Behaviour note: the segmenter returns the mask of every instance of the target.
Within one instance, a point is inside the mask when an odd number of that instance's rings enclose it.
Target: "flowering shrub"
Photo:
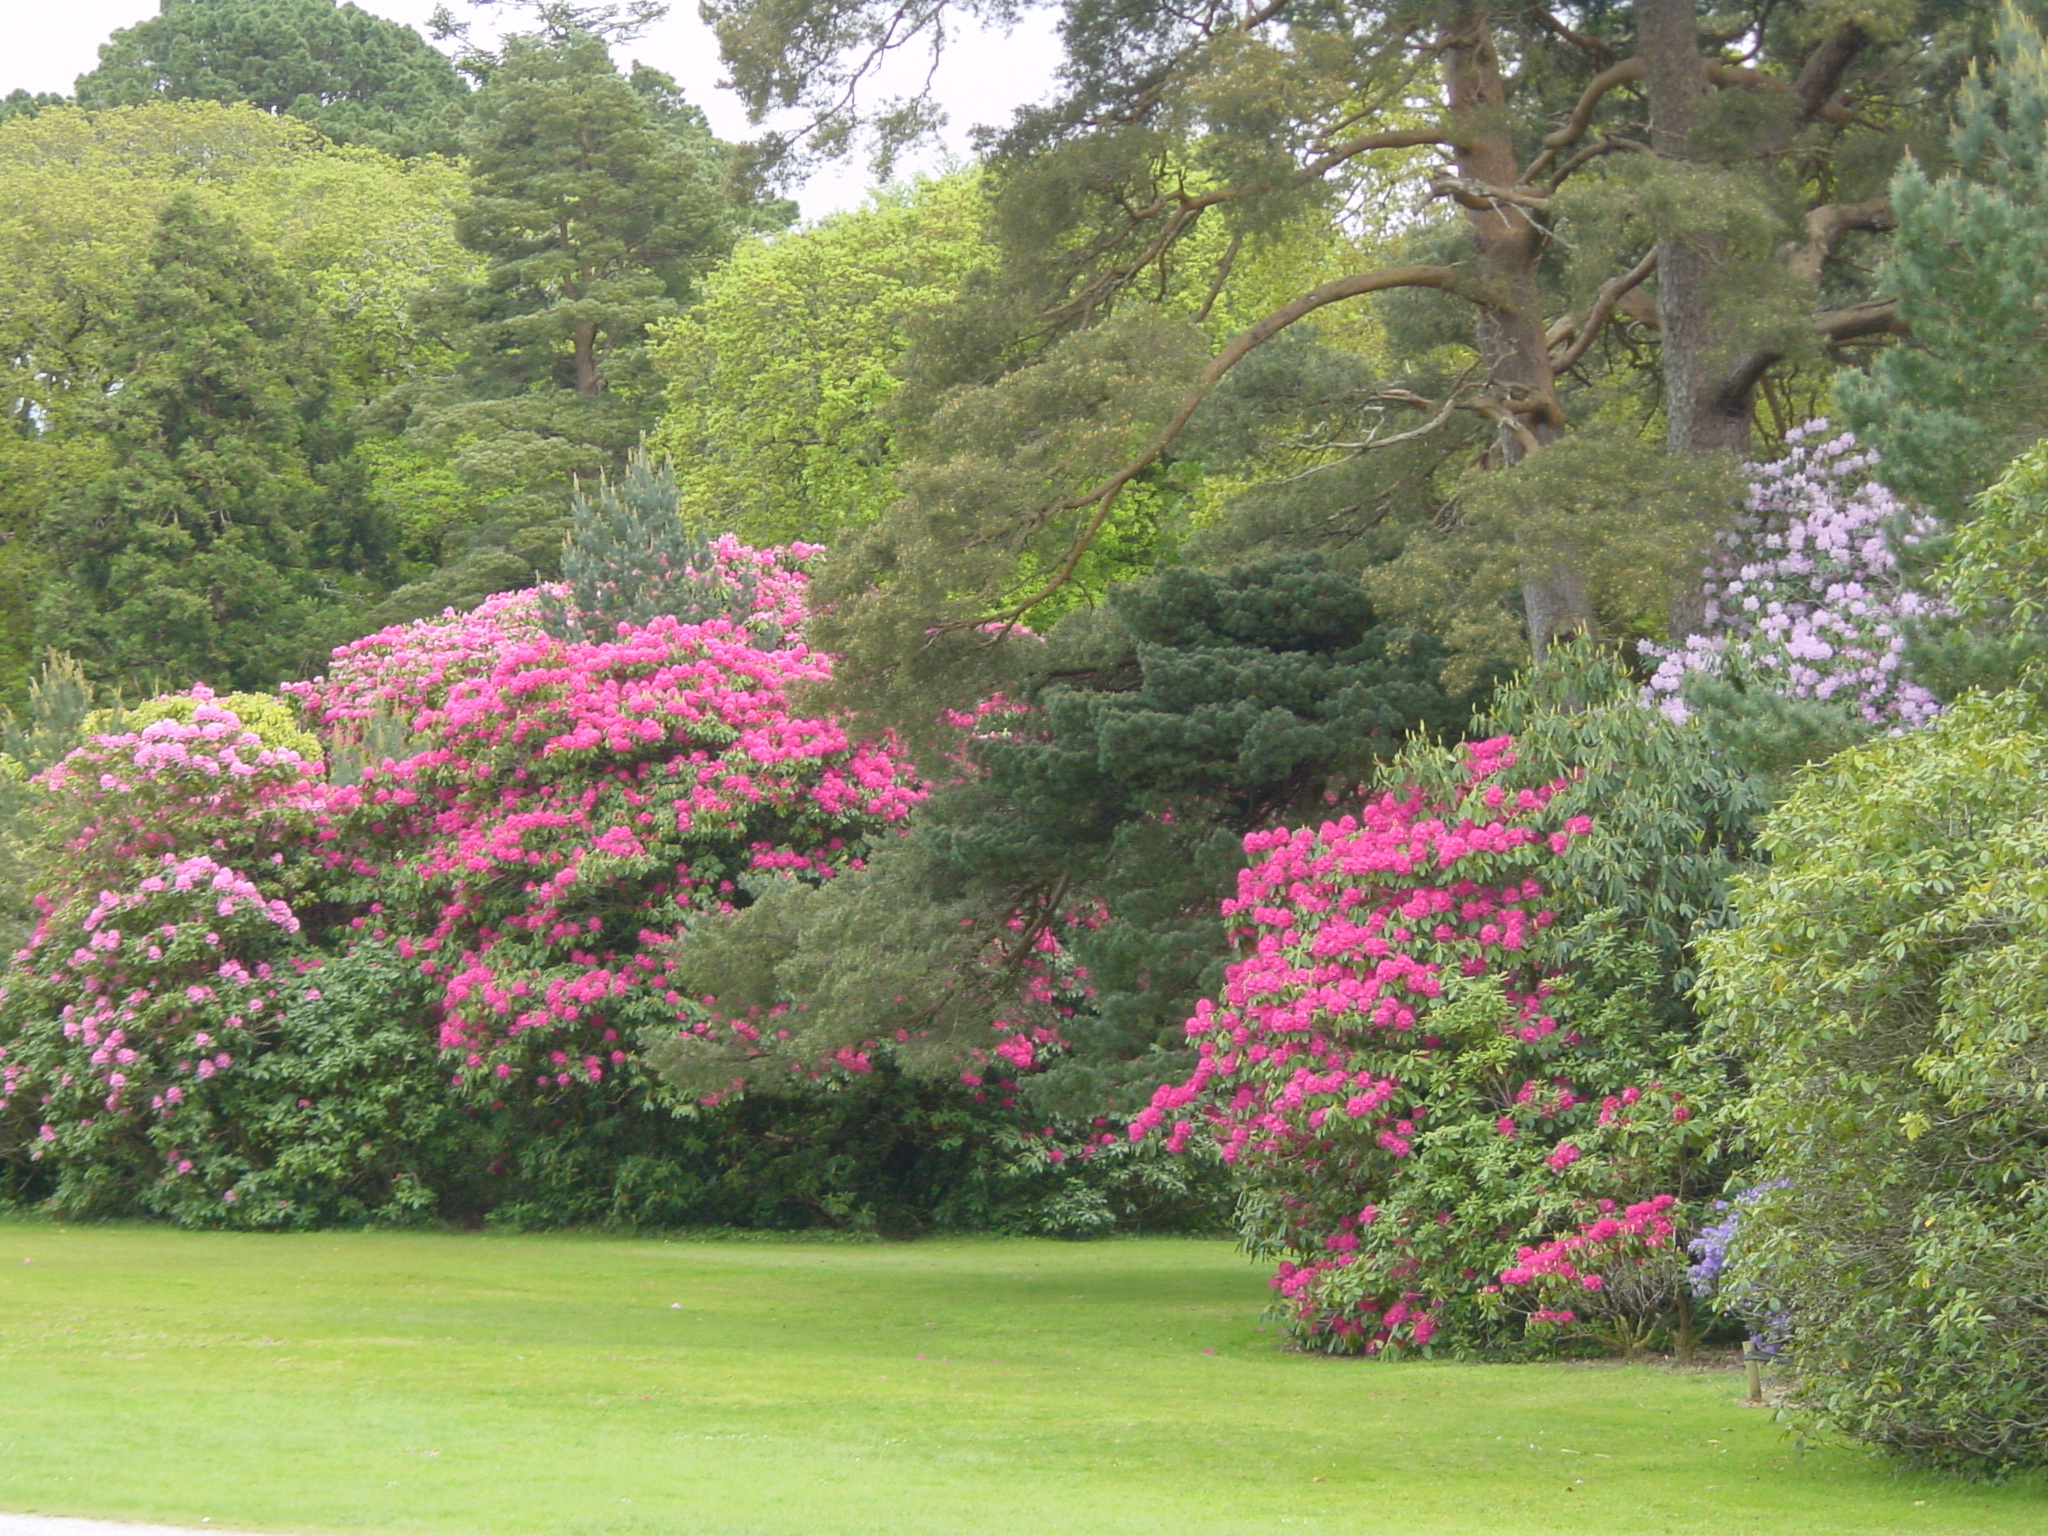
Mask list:
[[[900,822],[925,791],[890,743],[855,741],[833,721],[795,714],[790,691],[828,675],[828,660],[789,637],[802,618],[801,556],[717,542],[717,560],[752,610],[690,624],[661,615],[602,640],[556,639],[541,625],[544,593],[504,594],[466,613],[395,628],[340,649],[329,677],[287,687],[334,757],[382,737],[392,748],[340,784],[296,751],[269,748],[205,690],[157,705],[142,731],[97,737],[48,772],[43,916],[0,1001],[0,1104],[13,1127],[0,1146],[67,1210],[144,1208],[266,1224],[428,1208],[414,1170],[364,1166],[355,1146],[447,1137],[445,1119],[390,1101],[394,1082],[417,1104],[423,1059],[444,1102],[463,1106],[534,1160],[569,1155],[543,1132],[573,1136],[665,1097],[638,1056],[643,1040],[694,1031],[748,1037],[748,1021],[719,1024],[672,984],[669,952],[696,915],[745,905],[763,884],[829,878],[860,860],[865,839]],[[327,999],[328,972],[349,982],[346,1008]],[[425,1057],[388,1030],[411,1029]]]
[[[403,710],[415,750],[330,793],[318,841],[360,928],[389,938],[435,982],[438,1045],[457,1055],[454,1084],[485,1100],[551,1095],[602,1083],[632,1063],[642,1035],[715,1028],[673,985],[669,949],[697,912],[744,905],[756,885],[790,877],[824,880],[859,858],[863,838],[900,821],[925,792],[888,743],[855,742],[834,722],[793,715],[790,690],[828,676],[828,660],[795,642],[764,650],[742,620],[654,618],[603,641],[560,640],[543,631],[536,599],[493,599],[471,614],[391,629],[344,648],[329,679],[293,687],[312,715],[330,729],[383,710]],[[723,542],[721,558],[750,568],[750,590],[789,629],[801,614],[801,576],[774,557]]]
[[[1518,1249],[1514,1263],[1499,1273],[1499,1290],[1488,1293],[1525,1312],[1531,1330],[1586,1328],[1634,1357],[1669,1311],[1684,1305],[1685,1293],[1679,1282],[1680,1257],[1671,1211],[1676,1199],[1667,1192],[1618,1210],[1611,1198],[1596,1201],[1597,1213],[1571,1233]]]
[[[1161,1088],[1129,1129],[1134,1138],[1162,1131],[1169,1147],[1206,1133],[1246,1178],[1246,1237],[1281,1260],[1273,1283],[1300,1336],[1321,1348],[1368,1351],[1429,1345],[1447,1325],[1464,1341],[1485,1334],[1498,1309],[1481,1300],[1488,1282],[1522,1246],[1552,1237],[1598,1200],[1643,1199],[1668,1177],[1692,1114],[1683,1093],[1654,1076],[1662,1053],[1647,1030],[1640,950],[1580,935],[1574,962],[1543,883],[1593,823],[1551,809],[1566,780],[1511,787],[1516,747],[1504,737],[1467,744],[1440,797],[1416,788],[1386,793],[1321,826],[1252,835],[1245,847],[1257,857],[1224,910],[1237,921],[1238,953],[1220,1003],[1202,1003],[1187,1028],[1199,1058],[1188,1080]]]
[[[1790,1335],[1790,1314],[1760,1303],[1754,1288],[1725,1283],[1741,1231],[1745,1212],[1774,1190],[1790,1188],[1789,1179],[1776,1179],[1742,1190],[1731,1200],[1714,1202],[1712,1209],[1721,1215],[1719,1220],[1704,1221],[1687,1248],[1694,1262],[1688,1266],[1687,1277],[1693,1296],[1751,1324],[1750,1346],[1766,1354],[1776,1354]]]
[[[1686,717],[1688,685],[1701,677],[1733,676],[1791,698],[1839,706],[1867,725],[1887,728],[1923,725],[1940,707],[1931,692],[1912,681],[1905,666],[1908,628],[1936,606],[1903,585],[1892,540],[1917,542],[1937,532],[1935,519],[1913,513],[1870,475],[1877,458],[1846,431],[1830,436],[1828,422],[1817,419],[1787,433],[1788,454],[1773,463],[1752,466],[1746,514],[1727,535],[1706,572],[1706,629],[1674,647],[1643,642],[1643,653],[1657,662],[1649,693],[1674,720]]]
[[[268,747],[201,689],[186,719],[163,717],[134,732],[96,737],[44,774],[46,834],[38,923],[0,991],[0,1105],[31,1161],[50,1160],[64,1170],[59,1199],[70,1210],[120,1208],[139,1189],[152,1209],[197,1192],[215,1204],[238,1201],[233,1137],[210,1133],[204,1107],[269,1034],[296,968],[307,965],[301,917],[293,905],[322,798],[312,765],[290,749]]]

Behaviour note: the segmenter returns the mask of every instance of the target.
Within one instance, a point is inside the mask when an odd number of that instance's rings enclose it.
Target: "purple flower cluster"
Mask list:
[[[1695,1261],[1686,1271],[1695,1298],[1718,1301],[1719,1309],[1743,1318],[1752,1325],[1751,1344],[1764,1353],[1778,1353],[1790,1336],[1790,1314],[1776,1310],[1761,1312],[1747,1304],[1744,1292],[1723,1289],[1723,1279],[1729,1265],[1732,1250],[1739,1239],[1745,1208],[1752,1206],[1768,1192],[1790,1187],[1790,1179],[1775,1179],[1742,1191],[1731,1201],[1716,1201],[1713,1208],[1722,1214],[1720,1221],[1704,1224],[1687,1246]]]
[[[1913,512],[1870,475],[1878,456],[1821,418],[1788,432],[1786,457],[1752,467],[1746,513],[1722,539],[1706,572],[1706,630],[1670,647],[1645,641],[1642,652],[1659,663],[1649,685],[1651,700],[1674,721],[1686,718],[1685,685],[1694,676],[1742,675],[1788,697],[1840,704],[1869,724],[1894,730],[1924,724],[1940,711],[1937,699],[1907,675],[1904,654],[1908,622],[1937,611],[1932,600],[1903,586],[1892,541],[1914,544],[1938,530],[1935,519]]]

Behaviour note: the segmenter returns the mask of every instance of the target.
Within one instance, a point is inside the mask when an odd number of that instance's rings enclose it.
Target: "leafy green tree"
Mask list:
[[[303,125],[241,104],[161,101],[92,112],[68,106],[0,124],[0,172],[16,194],[0,214],[0,351],[16,411],[32,404],[38,436],[63,437],[75,405],[86,410],[114,384],[107,356],[110,318],[123,312],[164,203],[182,188],[222,201],[261,249],[306,286],[326,317],[336,350],[337,387],[354,403],[380,395],[401,379],[447,366],[447,348],[414,314],[414,301],[425,289],[471,277],[479,263],[455,238],[455,215],[467,192],[459,167],[434,159],[404,163],[366,148],[335,148]]]
[[[447,369],[451,351],[414,310],[419,293],[472,274],[479,264],[455,239],[455,212],[466,191],[460,167],[433,157],[404,162],[363,147],[336,148],[303,125],[244,104],[162,100],[90,112],[68,105],[0,124],[0,173],[15,194],[0,212],[0,398],[7,399],[9,421],[0,446],[0,574],[0,696],[20,705],[32,647],[37,595],[50,576],[50,549],[35,531],[47,510],[106,472],[105,403],[124,387],[119,321],[130,312],[165,202],[184,189],[233,218],[318,312],[326,340],[321,368],[336,413],[380,397],[403,379]],[[375,500],[374,515],[402,524],[419,520],[406,476],[373,472],[360,493]]]
[[[55,93],[38,92],[32,93],[24,89],[17,88],[0,99],[0,123],[15,116],[32,116],[47,108],[68,104],[68,99]]]
[[[452,372],[398,391],[389,402],[415,445],[449,461],[477,498],[471,525],[446,535],[447,566],[396,594],[375,616],[381,624],[473,600],[554,572],[573,481],[621,469],[627,452],[654,422],[658,384],[645,356],[650,323],[676,313],[701,269],[730,248],[743,222],[723,192],[724,153],[699,119],[679,109],[666,78],[644,73],[638,87],[618,72],[597,35],[575,32],[509,38],[476,97],[467,148],[470,195],[459,218],[460,239],[484,264],[476,280],[446,287],[431,310],[459,352]]]
[[[120,383],[98,423],[112,461],[106,473],[53,506],[43,521],[57,576],[38,601],[38,644],[74,654],[99,678],[131,682],[163,678],[257,687],[291,675],[347,620],[341,590],[381,558],[374,529],[363,526],[338,480],[346,445],[323,415],[328,385],[321,325],[303,295],[227,216],[211,212],[191,193],[166,203],[131,303],[115,323],[111,360]]]
[[[701,298],[685,315],[657,323],[652,357],[667,383],[667,408],[652,443],[675,459],[685,515],[759,545],[801,539],[833,542],[840,532],[873,522],[897,493],[900,428],[888,408],[902,381],[896,374],[917,322],[952,303],[968,273],[992,254],[981,232],[986,209],[977,180],[960,176],[878,194],[870,205],[795,233],[746,242],[704,281]]]
[[[2048,322],[2039,299],[2048,289],[2048,45],[2031,19],[2008,3],[1998,26],[1995,61],[1971,72],[1959,92],[1947,148],[1951,164],[1937,176],[1911,158],[1893,176],[1890,199],[1899,225],[1878,280],[1895,298],[1912,339],[1881,354],[1867,370],[1843,373],[1835,391],[1852,426],[1882,451],[1885,481],[1954,524],[1969,516],[1971,497],[2048,430],[2048,395],[2040,384],[2048,365]]]
[[[1705,1049],[1734,1063],[1744,1090],[1724,1108],[1722,1128],[1755,1163],[1744,1179],[1767,1187],[1744,1206],[1723,1291],[1760,1327],[1788,1338],[1795,1404],[1851,1437],[1941,1465],[2002,1469],[2048,1462],[2048,1112],[2047,898],[2040,873],[2048,864],[2048,735],[2025,697],[1968,699],[1928,728],[1854,747],[1808,773],[1762,833],[1770,861],[1737,883],[1738,925],[1706,939],[1701,993],[1709,1020]]]
[[[453,65],[410,27],[337,0],[162,0],[159,15],[118,31],[100,49],[100,63],[76,82],[77,100],[86,107],[134,105],[165,98],[249,103],[270,112],[298,117],[337,142],[365,144],[403,154],[452,149],[467,90]]]

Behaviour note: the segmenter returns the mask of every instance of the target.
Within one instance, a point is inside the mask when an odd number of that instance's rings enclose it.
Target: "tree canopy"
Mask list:
[[[379,18],[344,0],[161,0],[159,15],[118,31],[100,48],[99,64],[76,81],[77,101],[87,107],[139,105],[157,99],[243,102],[306,122],[337,142],[365,144],[403,154],[453,148],[453,131],[468,92],[452,63],[409,26]]]
[[[999,280],[960,301],[951,324],[911,357],[908,399],[931,413],[901,504],[822,575],[835,600],[832,636],[865,680],[912,675],[933,638],[1032,615],[1082,575],[1089,550],[1174,463],[1208,455],[1204,437],[1226,405],[1256,432],[1258,480],[1289,484],[1296,540],[1353,540],[1388,517],[1456,532],[1476,475],[1535,475],[1547,450],[1590,427],[1623,428],[1668,454],[1733,457],[1749,450],[1760,408],[1770,431],[1821,365],[1897,328],[1896,306],[1869,281],[1867,252],[1893,221],[1885,184],[1907,146],[1925,143],[1987,25],[1982,11],[1742,6],[1705,16],[1679,0],[1561,11],[1470,4],[1183,9],[1074,2],[1058,8],[1068,58],[1057,95],[988,140],[987,167],[1005,259]],[[1509,516],[1476,532],[1514,550],[1488,596],[1539,652],[1558,634],[1691,630],[1700,604],[1685,572],[1734,506],[1708,485],[1641,539],[1619,601],[1595,579],[1610,530]],[[754,109],[802,108],[808,127],[769,141],[787,166],[845,147],[857,127],[851,88],[878,52],[937,41],[948,6],[908,12],[881,0],[774,6],[736,0],[710,7],[739,88]],[[1234,314],[1244,263],[1310,212],[1372,236],[1324,248],[1290,293]],[[1388,345],[1312,372],[1310,350],[1282,351],[1290,330],[1360,304],[1377,305]],[[908,108],[868,120],[884,143],[917,127]],[[1622,487],[1645,489],[1646,461],[1627,459],[1612,474]],[[1365,206],[1410,210],[1372,227]],[[1666,592],[1647,614],[1634,593]]]

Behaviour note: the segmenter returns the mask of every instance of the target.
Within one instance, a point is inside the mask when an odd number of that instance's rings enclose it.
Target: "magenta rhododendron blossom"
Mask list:
[[[1253,834],[1244,845],[1255,858],[1224,910],[1238,925],[1223,997],[1200,1004],[1187,1029],[1198,1063],[1186,1081],[1161,1087],[1129,1128],[1132,1138],[1161,1133],[1170,1148],[1204,1135],[1247,1177],[1254,1244],[1280,1259],[1273,1284],[1303,1338],[1324,1348],[1365,1351],[1428,1345],[1456,1308],[1477,1316],[1480,1297],[1521,1238],[1548,1236],[1581,1203],[1624,1183],[1671,1134],[1673,1095],[1660,1084],[1631,1081],[1632,1063],[1575,1020],[1544,869],[1594,829],[1588,818],[1550,810],[1564,782],[1513,787],[1513,741],[1501,737],[1464,746],[1462,786],[1441,804],[1416,789],[1382,794],[1322,825]]]
[[[417,1027],[444,1053],[450,1093],[495,1103],[601,1092],[657,1101],[667,1092],[640,1061],[647,1040],[739,1029],[675,987],[670,954],[697,914],[744,905],[761,882],[828,879],[859,861],[868,839],[896,830],[926,790],[891,740],[856,740],[834,720],[797,713],[792,691],[830,676],[830,659],[801,642],[806,547],[755,551],[726,538],[714,546],[720,569],[755,610],[693,623],[662,616],[597,641],[556,639],[541,627],[537,593],[501,594],[471,611],[395,627],[338,649],[328,676],[286,686],[337,761],[383,749],[351,784],[261,740],[202,688],[190,717],[92,741],[44,776],[66,857],[0,1005],[0,1110],[38,1107],[40,1156],[134,1168],[146,1194],[202,1184],[208,1202],[233,1204],[251,1167],[215,1097],[288,1037],[292,1009],[320,1004],[322,965],[364,944],[418,969],[431,1000]],[[1034,1038],[1000,1026],[989,1037],[1011,1073],[1027,1069]],[[817,1072],[868,1070],[863,1051],[811,1064]]]
[[[722,540],[720,560],[751,575],[747,588],[786,641],[763,649],[745,620],[657,618],[599,642],[555,639],[544,631],[531,593],[493,599],[472,612],[387,630],[340,650],[328,678],[291,687],[322,727],[344,733],[378,711],[400,711],[415,750],[330,793],[320,837],[326,859],[371,919],[439,988],[438,1043],[456,1056],[455,1084],[492,1098],[599,1084],[633,1065],[646,1032],[708,1031],[708,1010],[675,989],[670,950],[697,911],[731,909],[756,880],[829,878],[857,858],[864,839],[900,824],[926,791],[890,741],[855,741],[835,721],[792,714],[791,691],[829,676],[830,661],[800,641],[804,549],[757,552]],[[835,1065],[856,1072],[866,1065],[850,1055]]]

